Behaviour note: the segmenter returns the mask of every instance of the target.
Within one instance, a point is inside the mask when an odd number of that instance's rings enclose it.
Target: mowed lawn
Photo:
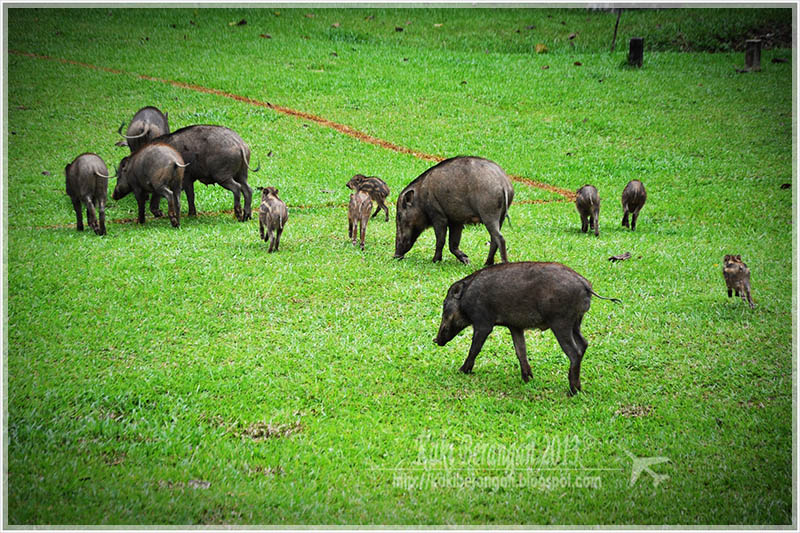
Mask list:
[[[785,47],[792,9],[700,9],[623,11],[615,53],[608,52],[616,14],[582,9],[193,9],[25,9],[7,6],[6,135],[6,525],[223,525],[793,525],[793,300],[794,292],[793,49]],[[621,305],[595,299],[582,324],[589,345],[582,367],[583,393],[568,397],[567,360],[550,331],[525,333],[534,379],[523,383],[509,332],[496,328],[468,376],[457,372],[469,349],[471,328],[443,348],[433,344],[449,285],[482,267],[489,237],[482,225],[466,228],[461,247],[472,259],[466,267],[445,250],[443,263],[433,264],[434,232],[426,231],[403,261],[394,260],[395,202],[403,187],[434,163],[420,156],[485,156],[519,178],[505,233],[511,261],[561,261],[589,279],[598,294],[623,300]],[[184,196],[180,229],[147,214],[146,225],[132,224],[137,204],[132,196],[107,203],[107,236],[78,231],[64,184],[64,167],[82,152],[96,152],[112,169],[128,153],[115,130],[146,104],[168,112],[172,130],[192,124],[221,124],[236,130],[252,149],[251,187],[275,185],[291,211],[278,254],[259,241],[257,218],[240,224],[232,215],[232,194],[218,186],[195,186],[198,217],[189,218]],[[380,176],[390,185],[390,221],[371,220],[363,253],[347,239],[347,180],[355,173]],[[560,190],[573,191],[587,182],[596,185],[601,196],[600,237],[581,233],[578,212]],[[751,270],[755,310],[727,295],[721,271],[724,254],[740,254]],[[649,195],[634,233],[621,227],[620,191],[631,178],[643,181]],[[745,38],[763,36],[762,72],[741,74]],[[637,35],[646,39],[643,69],[626,68],[627,41]],[[384,144],[342,133],[313,117],[347,126]],[[608,257],[626,252],[632,258],[613,264]],[[278,106],[309,115],[279,113]]]

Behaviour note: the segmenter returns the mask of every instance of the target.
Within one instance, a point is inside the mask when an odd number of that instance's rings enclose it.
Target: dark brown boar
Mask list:
[[[362,190],[358,190],[350,196],[348,215],[348,233],[353,245],[356,245],[357,229],[359,230],[360,236],[360,246],[363,251],[365,245],[365,237],[367,225],[369,220],[372,206],[372,202],[368,193]]]
[[[483,223],[490,234],[491,242],[486,264],[492,264],[496,253],[499,248],[502,261],[507,263],[506,243],[500,231],[514,196],[514,191],[510,180],[504,171],[495,163],[483,158],[462,156],[446,160],[427,170],[408,185],[400,194],[397,200],[395,258],[402,259],[425,229],[433,225],[436,236],[436,246],[433,262],[442,261],[442,252],[447,234],[449,229],[449,249],[463,264],[469,264],[468,256],[459,249],[464,224]]]
[[[533,375],[527,359],[524,330],[534,328],[544,330],[551,329],[570,362],[569,375],[569,388],[571,395],[581,390],[580,371],[582,359],[588,345],[580,330],[582,318],[589,309],[592,295],[618,302],[620,300],[599,296],[593,291],[590,282],[571,269],[559,263],[535,262],[518,262],[486,267],[452,284],[444,301],[441,324],[434,342],[442,347],[470,324],[473,328],[473,336],[468,356],[460,369],[464,373],[472,372],[474,362],[486,339],[496,325],[505,326],[510,330],[519,362],[523,380],[527,382]]]
[[[157,108],[152,106],[148,106],[140,109],[133,117],[124,135],[122,129],[126,123],[121,124],[117,132],[125,138],[124,143],[117,143],[121,146],[128,145],[132,153],[156,138],[162,135],[169,134],[170,130],[168,122],[168,114],[163,113]]]
[[[226,127],[213,125],[194,125],[182,128],[172,133],[157,138],[153,141],[170,145],[180,153],[184,161],[190,165],[186,170],[182,187],[185,192],[188,205],[188,216],[196,216],[194,189],[194,182],[199,181],[205,185],[218,184],[234,194],[234,213],[239,222],[251,219],[252,190],[247,182],[248,170],[257,172],[260,167],[253,169],[249,168],[250,150],[248,146],[236,132]],[[244,208],[241,207],[240,196],[244,196]]]
[[[97,235],[106,235],[105,218],[105,205],[107,198],[108,176],[108,170],[105,163],[98,155],[91,153],[84,153],[75,158],[72,163],[65,166],[66,192],[70,197],[76,215],[78,232],[84,230],[82,211],[82,205],[85,206],[87,222]]]
[[[269,243],[268,254],[278,250],[282,232],[288,220],[288,209],[286,205],[278,196],[278,190],[274,187],[257,187],[262,192],[262,196],[259,211],[259,228],[261,239]]]
[[[593,186],[588,184],[578,189],[576,199],[576,207],[580,215],[581,221],[581,231],[585,233],[590,227],[593,229],[595,236],[599,236],[599,216],[600,202],[597,189]]]
[[[138,223],[145,224],[144,208],[149,194],[166,198],[168,203],[168,213],[172,227],[179,227],[180,221],[180,199],[181,185],[183,180],[185,164],[179,152],[167,144],[155,142],[143,147],[121,161],[117,173],[117,183],[111,198],[118,201],[132,191],[138,203]]]
[[[644,186],[640,180],[631,180],[626,186],[623,191],[621,200],[622,202],[623,212],[622,227],[629,227],[634,232],[636,224],[640,210],[646,202],[647,196]],[[631,223],[627,222],[631,213]]]
[[[356,174],[348,182],[346,186],[354,191],[363,190],[369,194],[371,198],[377,205],[376,209],[372,216],[373,219],[383,209],[385,213],[385,221],[388,221],[389,215],[388,208],[384,202],[390,193],[388,186],[383,180],[375,176],[368,177],[361,174]]]
[[[725,255],[724,259],[723,272],[727,288],[728,297],[732,297],[733,293],[737,296],[741,296],[742,300],[749,304],[750,308],[754,308],[754,304],[751,296],[750,275],[750,270],[742,260],[740,255]]]

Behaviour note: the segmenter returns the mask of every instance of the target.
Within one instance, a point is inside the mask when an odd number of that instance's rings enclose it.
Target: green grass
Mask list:
[[[615,15],[578,9],[272,9],[8,9],[8,49],[197,84],[318,115],[402,146],[445,157],[467,153],[491,158],[509,173],[572,190],[591,182],[602,198],[599,238],[581,234],[574,205],[549,192],[516,183],[511,225],[504,228],[511,260],[562,261],[588,278],[598,293],[623,299],[622,306],[595,299],[582,327],[589,344],[583,366],[583,394],[567,397],[567,361],[551,332],[526,333],[534,380],[523,384],[508,331],[494,330],[469,376],[457,372],[469,348],[469,329],[442,349],[432,344],[449,284],[480,268],[489,236],[481,226],[465,229],[462,248],[474,262],[465,267],[446,251],[441,264],[432,264],[434,237],[427,231],[403,261],[393,261],[394,222],[370,221],[363,253],[347,241],[345,182],[357,172],[384,177],[392,191],[390,200],[431,163],[356,140],[319,125],[229,99],[139,78],[10,53],[7,58],[7,524],[378,524],[497,525],[594,524],[771,525],[792,523],[793,191],[792,135],[792,65],[770,63],[771,57],[792,57],[792,49],[765,49],[759,74],[736,74],[744,54],[725,51],[760,28],[791,25],[791,9],[625,11],[615,54],[607,51]],[[276,185],[291,211],[279,254],[267,254],[255,221],[235,222],[230,193],[218,187],[196,186],[198,218],[182,217],[180,230],[149,216],[144,227],[122,221],[136,216],[133,197],[109,203],[107,237],[76,232],[62,168],[81,152],[95,151],[111,166],[124,156],[115,128],[145,104],[168,110],[172,129],[195,123],[223,124],[239,131],[262,166],[250,185]],[[720,264],[726,253],[740,253],[751,269],[755,310],[726,295]],[[621,228],[620,190],[634,177],[644,182],[649,194],[635,233]],[[647,472],[632,486],[628,450],[639,457],[668,457],[652,470],[670,477],[656,487]],[[642,70],[623,69],[627,38],[643,34],[648,45]],[[509,473],[522,478],[521,486],[502,486],[510,453],[521,459]],[[627,250],[634,257],[616,265],[605,259]],[[547,54],[532,53],[539,41],[550,48]],[[445,485],[408,488],[407,481]]]

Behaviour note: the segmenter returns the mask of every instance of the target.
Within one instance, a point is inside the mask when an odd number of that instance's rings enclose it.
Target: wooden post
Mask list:
[[[751,39],[746,41],[745,62],[745,68],[749,71],[760,71],[761,69],[760,63],[761,55],[761,39]]]
[[[617,35],[620,18],[622,10],[622,8],[619,8],[615,11],[617,11],[617,16],[614,31],[613,37],[611,45],[611,50],[609,50],[613,53],[614,52]]]
[[[630,38],[629,52],[628,59],[628,65],[637,67],[641,67],[643,63],[643,38],[640,37]]]

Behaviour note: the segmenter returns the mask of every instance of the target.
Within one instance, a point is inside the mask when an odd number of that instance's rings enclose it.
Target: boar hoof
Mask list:
[[[179,228],[179,223],[178,219],[173,216],[174,217],[170,217],[170,221],[172,226],[177,228],[178,226]]]
[[[472,368],[467,368],[466,365],[462,365],[459,369],[459,371],[465,374],[471,374],[472,372]]]
[[[461,256],[457,256],[458,260],[465,265],[468,265],[470,261],[469,260],[467,256],[463,254],[459,255]]]
[[[532,373],[530,372],[523,372],[522,374],[522,378],[525,383],[529,382],[532,378]]]
[[[162,211],[160,210],[151,210],[152,215],[156,218],[160,218],[164,216]]]

